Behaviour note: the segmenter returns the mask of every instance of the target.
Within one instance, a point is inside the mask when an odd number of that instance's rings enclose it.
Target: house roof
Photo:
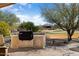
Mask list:
[[[16,3],[0,3],[0,8],[1,8],[11,5]]]

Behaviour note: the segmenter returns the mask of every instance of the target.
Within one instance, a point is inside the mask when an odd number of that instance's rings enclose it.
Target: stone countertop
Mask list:
[[[5,48],[6,49],[10,47],[5,46],[0,46],[0,48]]]

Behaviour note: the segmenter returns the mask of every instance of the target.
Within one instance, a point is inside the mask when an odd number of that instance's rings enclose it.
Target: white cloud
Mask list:
[[[24,6],[28,6],[28,8],[31,8],[31,3],[20,3],[20,5]]]
[[[24,6],[28,4],[29,3],[19,3],[19,4]]]
[[[21,22],[25,21],[26,22],[30,21],[31,22],[32,22],[36,25],[42,25],[48,22],[42,21],[45,19],[39,15],[30,16],[26,15],[15,15],[20,18]]]
[[[2,8],[0,10],[4,11],[7,10],[9,12],[11,12],[15,14],[19,14],[23,13],[25,9],[22,7],[25,6],[27,6],[27,8],[31,8],[31,4],[29,3],[17,3],[21,5],[18,6],[18,8],[14,7],[15,4]],[[22,4],[23,6],[21,6]]]
[[[26,21],[27,22],[29,18],[29,16],[25,15],[17,15],[19,14],[15,15],[20,18],[21,22]]]

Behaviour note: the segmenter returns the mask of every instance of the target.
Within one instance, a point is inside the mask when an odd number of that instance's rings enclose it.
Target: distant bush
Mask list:
[[[20,24],[19,29],[20,30],[32,30],[33,32],[37,32],[39,29],[39,27],[34,25],[32,22],[24,22]]]
[[[10,28],[9,24],[5,23],[7,22],[1,21],[0,22],[0,34],[4,35],[2,36],[6,36],[10,35]]]

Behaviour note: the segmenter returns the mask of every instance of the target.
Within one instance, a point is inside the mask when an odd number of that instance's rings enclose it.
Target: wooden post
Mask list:
[[[0,46],[0,56],[7,56],[8,54],[8,48],[4,46]]]
[[[4,44],[4,39],[3,35],[0,35],[0,46],[3,46]]]

